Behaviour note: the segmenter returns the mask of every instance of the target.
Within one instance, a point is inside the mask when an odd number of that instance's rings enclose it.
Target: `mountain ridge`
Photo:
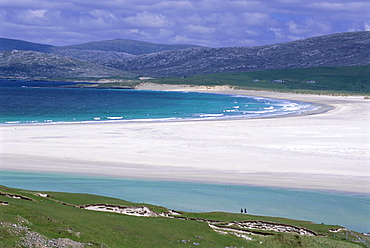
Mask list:
[[[141,55],[128,58],[115,60],[108,63],[104,63],[106,66],[133,72],[142,73],[148,76],[166,77],[181,76],[187,76],[205,74],[231,72],[242,72],[292,68],[303,68],[329,66],[347,66],[366,65],[370,64],[370,32],[365,31],[363,32],[356,32],[335,34],[315,37],[294,41],[269,45],[253,47],[200,48],[196,48],[181,50],[160,52],[153,54]]]
[[[70,46],[59,47],[9,39],[0,39],[0,51],[9,48],[20,50],[33,49],[46,54],[38,54],[38,61],[42,56],[47,57],[51,54],[63,58],[67,57],[94,64],[115,69],[114,77],[118,69],[124,74],[129,73],[143,76],[156,77],[185,77],[206,74],[243,72],[297,68],[356,66],[370,65],[370,31],[362,31],[327,35],[276,44],[252,47],[234,47],[212,48],[189,45],[173,45],[159,44],[130,40],[118,39],[114,40],[93,42]],[[29,60],[23,64],[23,73],[26,66],[33,68],[33,62]],[[145,54],[133,55],[128,48],[134,49],[136,54],[140,51]],[[6,66],[6,60],[2,60],[3,66]],[[169,47],[176,50],[163,50]],[[46,71],[44,77],[50,76]],[[3,76],[6,77],[6,73],[2,72]],[[14,67],[13,72],[19,68]],[[59,69],[54,65],[55,70]]]
[[[118,39],[101,41],[96,41],[79,44],[75,45],[58,47],[60,49],[67,49],[90,50],[108,51],[117,52],[124,52],[133,55],[138,55],[154,53],[163,51],[172,50],[178,50],[192,48],[200,47],[202,46],[183,44],[168,44],[154,43],[143,41],[134,40],[126,39],[122,39]]]
[[[168,44],[154,43],[134,40],[124,39],[105,40],[101,41],[95,41],[79,44],[67,46],[55,46],[30,42],[21,40],[4,38],[0,38],[0,52],[3,51],[17,50],[41,52],[51,54],[60,55],[92,63],[103,65],[108,63],[117,59],[122,59],[133,56],[164,51],[199,47],[201,46],[186,44]]]
[[[56,46],[50,45],[31,42],[22,40],[5,38],[0,38],[0,51],[19,50],[24,50],[57,54],[65,53],[65,51],[76,50],[99,51],[122,53],[124,53],[128,56],[132,56],[153,53],[169,50],[175,50],[192,48],[201,47],[201,46],[189,44],[173,44],[155,43],[143,41],[126,39],[116,38],[118,39],[109,40],[95,41],[72,45],[64,46]]]

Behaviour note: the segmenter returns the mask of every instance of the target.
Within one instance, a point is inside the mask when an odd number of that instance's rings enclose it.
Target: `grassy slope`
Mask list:
[[[242,89],[260,90],[301,93],[349,95],[370,95],[370,66],[349,66],[347,67],[326,67],[293,69],[288,69],[248,72],[236,73],[230,73],[208,74],[189,77],[159,78],[144,81],[161,84],[178,84],[211,86],[226,85]],[[113,82],[109,83],[99,83],[97,78],[74,79],[77,81],[81,81],[81,85],[76,86],[111,88],[132,88],[136,85],[143,82],[142,80],[131,78],[111,77],[107,79]],[[96,85],[83,85],[83,80],[90,82],[96,82]],[[278,81],[273,80],[282,80],[282,82]],[[59,79],[62,81],[67,79]]]
[[[174,84],[205,85],[213,86],[218,85],[229,85],[244,89],[261,90],[270,90],[303,93],[341,94],[350,94],[363,95],[370,94],[370,66],[349,66],[347,67],[322,67],[314,68],[292,69],[273,70],[238,73],[212,74],[203,75],[184,78],[162,78],[151,81],[157,83]],[[282,80],[285,82],[272,82],[275,80]]]
[[[11,223],[19,225],[23,219],[23,226],[28,226],[30,230],[44,235],[50,239],[65,238],[84,243],[91,243],[91,247],[231,247],[261,247],[260,241],[266,247],[361,247],[360,245],[347,241],[344,233],[337,233],[335,238],[333,233],[327,232],[331,228],[338,228],[338,226],[330,226],[301,221],[278,218],[226,213],[186,213],[182,216],[226,221],[237,220],[258,220],[289,224],[309,228],[317,233],[329,236],[308,237],[292,234],[275,233],[271,236],[253,236],[253,242],[235,236],[216,233],[206,223],[192,220],[184,220],[159,217],[137,217],[111,213],[90,211],[59,204],[50,199],[54,199],[73,204],[104,203],[124,205],[137,205],[122,200],[93,195],[61,193],[48,193],[54,196],[53,198],[43,198],[34,195],[35,192],[13,189],[9,189],[0,186],[0,192],[18,194],[37,200],[31,201],[10,198],[5,196],[0,196],[0,201],[8,202],[9,206],[0,205],[0,247],[14,247],[24,234],[12,232],[9,228],[4,227],[4,223]],[[158,213],[166,211],[164,207],[148,206]],[[186,241],[186,246],[182,241]]]

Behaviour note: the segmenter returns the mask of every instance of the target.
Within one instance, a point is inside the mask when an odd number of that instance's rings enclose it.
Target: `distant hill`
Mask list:
[[[57,55],[31,51],[11,50],[13,51],[0,52],[0,78],[19,78],[42,79],[65,78],[94,78],[118,76],[124,77],[129,75],[122,71],[94,64],[76,60],[74,59]]]
[[[201,47],[196,45],[176,44],[160,44],[140,41],[124,39],[114,39],[116,40],[98,41],[92,42],[76,45],[60,47],[58,48],[65,49],[71,49],[90,50],[109,51],[118,52],[122,52],[134,55],[138,55],[147,54],[165,51],[187,49]]]
[[[133,56],[158,52],[172,50],[186,49],[190,48],[201,47],[196,45],[176,44],[159,44],[133,40],[121,39],[102,41],[98,41],[75,45],[67,46],[53,46],[12,39],[0,38],[0,51],[20,50],[27,51],[32,51],[48,53],[60,55],[92,63],[105,64],[118,59],[122,59]]]
[[[48,53],[53,47],[54,46],[29,42],[21,40],[2,38],[0,38],[0,53],[1,51],[18,50],[26,50],[30,51],[43,52]]]
[[[291,68],[301,68],[335,66],[345,66],[370,65],[370,32],[350,32],[316,37],[289,42],[271,45],[252,47],[203,48],[194,48],[182,50],[167,51],[121,59],[116,59],[104,64],[106,66],[128,71],[139,73],[149,76],[163,77],[178,76],[187,76],[216,73],[258,71]]]
[[[88,62],[99,64],[104,64],[108,63],[117,59],[121,59],[134,56],[134,55],[123,52],[107,51],[94,50],[74,49],[55,47],[48,52],[50,53],[63,56],[72,58]]]
[[[57,74],[69,78],[82,75],[91,77],[112,74],[111,76],[130,73],[146,76],[157,77],[185,77],[206,74],[245,72],[297,68],[352,66],[370,65],[370,31],[333,34],[266,46],[245,47],[206,48],[192,45],[166,44],[158,44],[139,41],[118,39],[114,40],[91,42],[78,45],[59,47],[9,39],[0,39],[0,51],[23,50],[46,53],[50,56],[38,54],[35,58],[38,62],[30,59],[30,53],[25,53],[25,60],[14,63],[11,57],[15,58],[15,54],[5,53],[1,59],[2,67],[0,73],[2,77],[9,75],[21,75],[31,78],[35,76],[55,78]],[[67,57],[87,62],[81,67],[77,67],[78,62],[71,59],[76,66],[75,70],[68,70],[63,67],[59,68],[57,60],[61,58],[61,65],[66,63]],[[38,68],[34,66],[42,60],[46,61],[53,60],[50,65],[43,63]],[[115,68],[109,71],[107,67]],[[50,71],[53,67],[55,72]]]

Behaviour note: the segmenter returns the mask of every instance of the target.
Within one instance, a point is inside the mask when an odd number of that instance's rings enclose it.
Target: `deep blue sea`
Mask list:
[[[18,81],[0,80],[0,124],[60,123],[71,122],[97,122],[130,121],[169,121],[199,119],[251,118],[285,115],[314,109],[317,107],[307,103],[234,95],[213,94],[180,92],[153,91],[118,89],[101,89],[46,87],[47,86],[59,86],[73,83],[65,82]]]
[[[293,114],[318,108],[308,103],[233,95],[133,90],[61,88],[57,86],[72,84],[67,82],[16,81],[0,80],[0,125],[49,124],[77,122],[115,122],[138,121],[165,121],[240,118],[254,118]],[[286,189],[223,185],[120,179],[40,173],[32,173],[9,171],[0,171],[0,184],[11,187],[35,190],[89,193],[119,198],[134,202],[144,202],[163,206],[180,211],[218,211],[239,212],[241,208],[247,208],[250,214],[276,216],[313,221],[317,223],[338,224],[357,231],[364,232],[370,231],[369,206],[369,196]]]

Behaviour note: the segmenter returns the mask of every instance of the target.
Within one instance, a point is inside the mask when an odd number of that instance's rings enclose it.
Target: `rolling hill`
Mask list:
[[[162,44],[140,41],[125,39],[114,39],[116,40],[99,41],[91,42],[75,45],[60,47],[57,48],[62,49],[69,49],[88,50],[109,51],[118,52],[122,52],[127,53],[133,55],[138,55],[147,54],[165,51],[178,50],[201,47],[200,46],[183,44]]]
[[[170,50],[174,50],[192,48],[200,46],[181,44],[162,44],[139,41],[123,39],[117,39],[113,40],[89,42],[87,43],[68,46],[53,46],[12,39],[0,38],[0,52],[13,50],[30,51],[46,53],[68,57],[87,62],[103,65],[119,59],[123,59],[137,55],[147,54],[152,53]]]
[[[0,52],[0,78],[11,78],[34,79],[62,79],[95,78],[120,76],[121,77],[132,77],[132,75],[119,70],[85,62],[70,58],[52,54],[31,51],[11,50],[13,51]]]

